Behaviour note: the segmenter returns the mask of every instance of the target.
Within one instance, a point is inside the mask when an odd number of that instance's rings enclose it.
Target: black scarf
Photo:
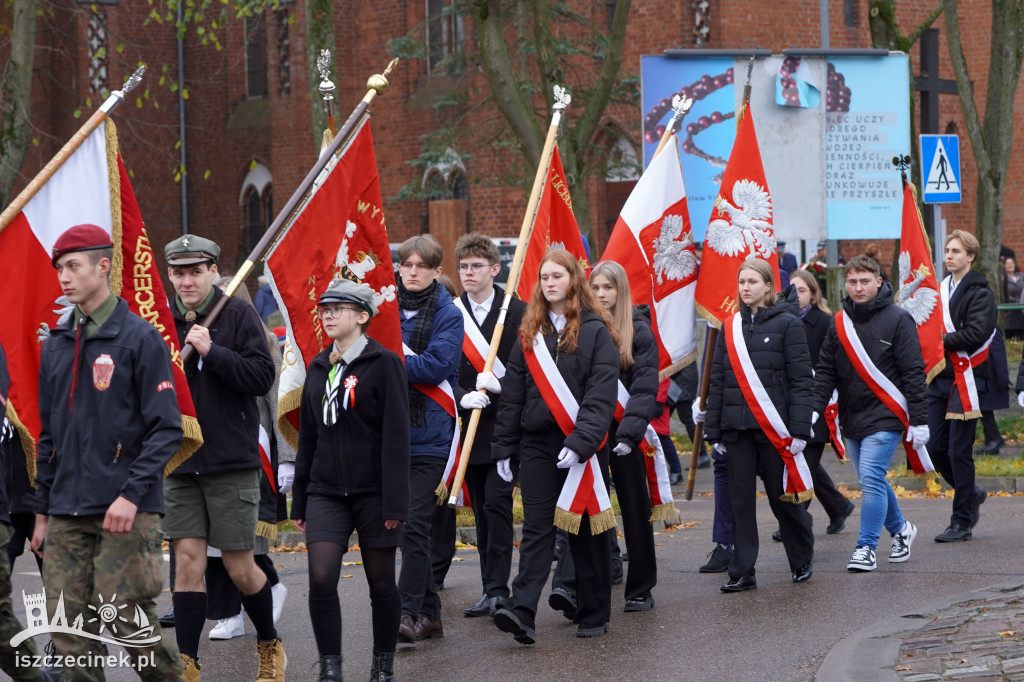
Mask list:
[[[439,286],[436,280],[432,284],[420,292],[409,292],[399,278],[397,285],[399,307],[405,310],[413,310],[418,311],[413,331],[410,337],[409,346],[413,352],[420,354],[426,349],[429,343],[439,292]],[[409,389],[409,399],[412,426],[425,426],[425,395],[410,384]]]

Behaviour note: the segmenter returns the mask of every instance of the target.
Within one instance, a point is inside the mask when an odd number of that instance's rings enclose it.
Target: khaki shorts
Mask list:
[[[164,478],[164,492],[166,515],[163,524],[166,538],[205,538],[210,546],[223,550],[241,550],[254,548],[260,498],[259,469],[249,469],[210,474],[174,475]]]

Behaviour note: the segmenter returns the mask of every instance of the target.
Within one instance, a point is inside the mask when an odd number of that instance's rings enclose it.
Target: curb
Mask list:
[[[838,642],[827,654],[815,674],[815,682],[862,682],[866,680],[904,680],[895,670],[902,641],[900,634],[917,631],[929,620],[932,614],[949,608],[957,604],[982,599],[988,595],[1021,588],[1021,580],[990,586],[952,596],[932,603],[915,612],[879,621]]]

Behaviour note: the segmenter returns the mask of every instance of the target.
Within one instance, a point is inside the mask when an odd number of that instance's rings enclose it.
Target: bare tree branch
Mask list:
[[[957,86],[966,128],[973,149],[979,175],[987,173],[990,164],[975,100],[973,85],[969,75],[960,35],[957,0],[944,0],[945,23],[948,48]]]
[[[6,206],[26,153],[31,137],[30,106],[38,0],[15,0],[13,8],[12,35],[10,57],[0,80],[0,206]]]
[[[944,4],[944,0],[939,0],[938,4],[919,26],[911,33],[906,36],[907,44],[908,48],[916,43],[920,39],[924,32],[928,30],[937,19],[943,10]]]

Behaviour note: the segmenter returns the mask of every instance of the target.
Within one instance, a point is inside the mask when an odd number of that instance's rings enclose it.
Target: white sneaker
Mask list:
[[[903,528],[900,532],[892,537],[891,546],[891,553],[888,560],[891,563],[900,563],[908,560],[911,553],[911,546],[917,534],[917,527],[908,521],[905,521]]]
[[[876,556],[875,551],[865,546],[857,546],[847,566],[848,571],[859,572],[875,571],[876,565]]]
[[[283,611],[283,607],[287,596],[288,591],[284,584],[279,582],[279,583],[271,588],[272,593],[273,611],[273,620],[276,625]]]
[[[241,613],[233,617],[219,620],[216,626],[210,631],[209,640],[226,640],[245,635],[245,630],[243,617]]]

